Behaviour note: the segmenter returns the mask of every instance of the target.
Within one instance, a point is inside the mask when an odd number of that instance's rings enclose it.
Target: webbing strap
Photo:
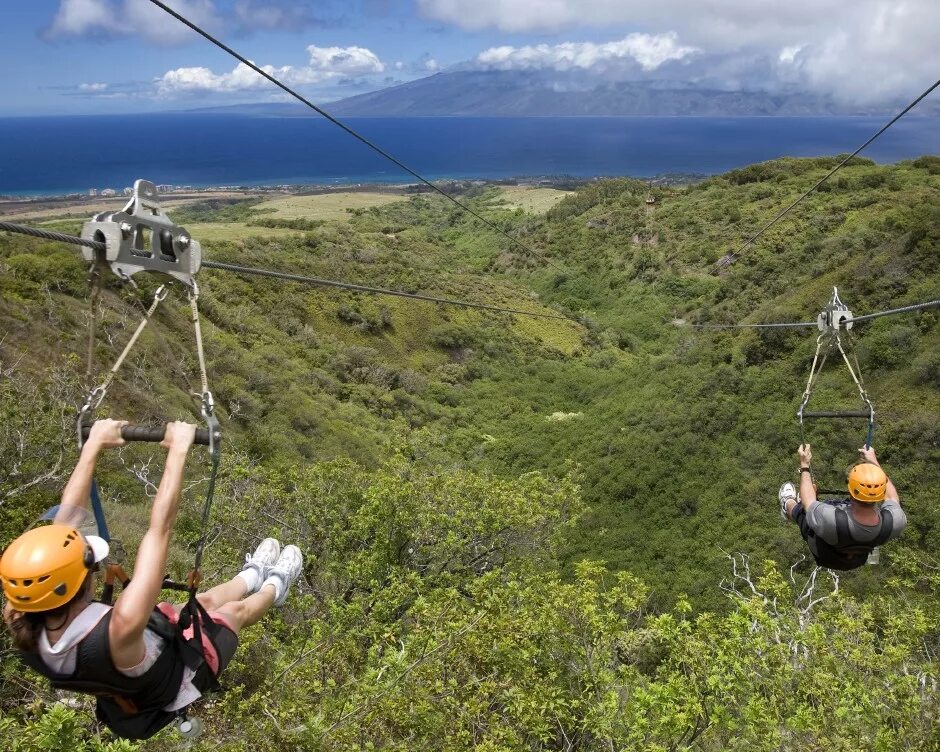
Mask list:
[[[90,494],[91,505],[97,528],[99,537],[110,543],[111,538],[103,508],[96,479],[92,478]]]
[[[203,553],[208,536],[208,526],[219,464],[219,455],[218,442],[211,457],[211,467],[206,496],[204,501],[201,519],[201,533],[196,548],[194,567],[194,576],[190,586],[190,594],[194,598],[198,583],[196,579],[199,573]]]
[[[96,330],[98,310],[98,306],[100,295],[100,287],[99,283],[100,279],[97,268],[93,267],[89,274],[90,290],[89,299],[90,303],[89,324],[87,351],[86,378],[90,381],[94,376],[94,353],[96,337]]]
[[[79,412],[76,425],[79,447],[83,445],[82,426],[87,415],[94,412],[104,399],[110,386],[118,371],[148,324],[160,302],[165,299],[169,291],[167,285],[162,285],[157,289],[152,303],[134,333],[100,385],[94,388],[88,395],[84,404]],[[93,341],[89,341],[89,359],[93,348]],[[91,323],[90,335],[94,335],[94,318]]]
[[[893,531],[893,516],[890,510],[884,509],[881,510],[882,518],[881,530],[872,543],[875,546],[879,546],[888,541]]]
[[[198,307],[199,289],[194,280],[189,296],[197,350],[197,355],[202,391],[201,395],[202,413],[209,431],[209,447],[211,462],[211,467],[207,490],[202,512],[200,537],[197,543],[194,568],[190,581],[190,601],[194,600],[200,572],[202,557],[208,535],[208,524],[212,505],[220,455],[220,433],[218,420],[214,413],[214,401],[208,386],[207,373]]]
[[[837,541],[837,546],[840,547],[846,546],[853,542],[849,533],[848,516],[845,509],[841,507],[837,507],[835,511],[836,517]]]
[[[814,381],[824,366],[831,346],[831,341],[824,351],[822,349],[823,341],[826,336],[825,332],[818,337],[813,361],[798,413],[801,445],[806,444],[804,424],[804,410],[810,398]],[[815,486],[815,478],[811,467],[810,469],[810,478]]]
[[[834,340],[852,378],[859,391],[861,398],[865,403],[869,410],[869,419],[867,436],[866,441],[866,446],[870,449],[874,425],[874,408],[862,382],[861,371],[858,364],[857,357],[854,370],[843,346],[840,335],[837,331],[834,336]]]
[[[207,373],[198,307],[199,289],[194,279],[193,284],[188,294],[192,314],[197,352],[197,356],[200,373],[202,395],[206,395],[209,391],[207,377]]]
[[[134,333],[106,376],[105,379],[97,389],[100,393],[99,405],[100,402],[126,358],[130,353],[144,330],[149,323],[157,307],[167,296],[169,288],[163,284],[156,292],[152,303]]]
[[[198,307],[199,289],[194,280],[189,292],[201,385],[202,413],[209,431],[209,446],[211,466],[206,495],[201,516],[200,535],[196,548],[193,571],[189,575],[189,597],[181,615],[184,619],[187,614],[192,624],[195,643],[199,651],[203,653],[202,631],[204,618],[209,624],[209,616],[195,595],[201,580],[201,562],[208,536],[208,525],[212,506],[220,456],[220,433],[218,420],[215,415],[213,397],[208,387],[207,373]],[[210,679],[210,687],[215,688],[219,687],[214,675]]]

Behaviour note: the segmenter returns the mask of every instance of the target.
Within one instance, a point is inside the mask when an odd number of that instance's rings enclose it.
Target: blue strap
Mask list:
[[[93,478],[90,492],[91,506],[95,519],[99,537],[102,538],[109,543],[111,539],[99,493],[97,483]]]
[[[873,436],[874,422],[869,419],[867,435],[865,446],[867,448],[871,448],[872,436]]]

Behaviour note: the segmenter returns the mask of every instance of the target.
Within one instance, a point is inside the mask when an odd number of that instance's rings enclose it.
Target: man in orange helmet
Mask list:
[[[810,444],[798,447],[800,482],[799,497],[791,482],[783,483],[779,492],[781,516],[796,523],[817,564],[831,569],[850,570],[864,565],[872,551],[878,546],[900,535],[907,523],[895,486],[883,471],[872,447],[859,448],[860,462],[849,471],[847,483],[850,498],[842,500],[818,501],[810,469],[812,454]]]

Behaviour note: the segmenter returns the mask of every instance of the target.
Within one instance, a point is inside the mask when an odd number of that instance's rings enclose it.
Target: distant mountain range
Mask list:
[[[733,91],[702,88],[676,81],[630,82],[599,82],[543,71],[496,71],[459,70],[441,73],[384,89],[339,100],[324,106],[332,114],[345,117],[463,116],[468,117],[606,116],[741,116],[879,115],[897,111],[897,107],[852,107],[838,104],[829,97],[802,92]],[[210,109],[262,115],[299,116],[311,112],[301,105],[269,103]],[[918,114],[940,114],[940,104],[925,101],[917,110]]]

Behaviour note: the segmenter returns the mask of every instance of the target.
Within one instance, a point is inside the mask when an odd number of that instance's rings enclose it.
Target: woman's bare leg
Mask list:
[[[255,624],[273,605],[275,598],[275,587],[269,584],[262,587],[260,591],[241,600],[233,599],[214,608],[215,612],[226,617],[236,634],[243,628]]]
[[[244,579],[237,576],[230,580],[214,587],[204,592],[197,594],[197,598],[204,608],[208,611],[218,610],[223,605],[232,601],[238,601],[245,597],[247,591],[247,587]]]

